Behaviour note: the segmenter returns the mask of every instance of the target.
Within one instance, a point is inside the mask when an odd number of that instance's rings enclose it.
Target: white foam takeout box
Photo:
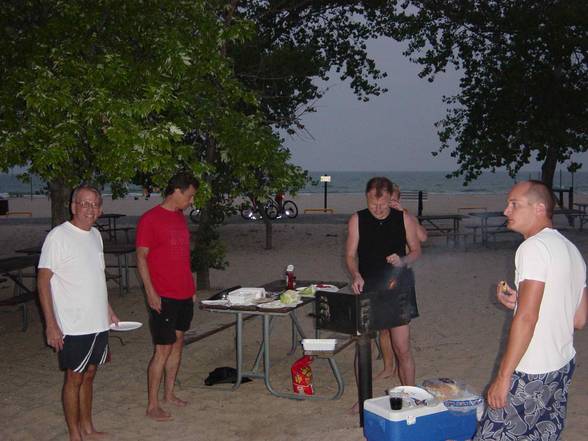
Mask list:
[[[304,351],[333,351],[335,348],[337,340],[335,339],[302,339],[302,343]]]
[[[240,288],[230,292],[227,296],[228,303],[235,305],[244,305],[253,304],[255,300],[265,297],[266,293],[265,288]]]

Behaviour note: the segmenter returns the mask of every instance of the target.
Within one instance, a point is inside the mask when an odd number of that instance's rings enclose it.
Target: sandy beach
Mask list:
[[[99,369],[95,382],[94,403],[94,421],[98,429],[108,432],[113,440],[330,440],[347,441],[364,439],[357,417],[347,414],[357,397],[353,369],[354,350],[351,346],[336,356],[346,387],[341,399],[333,401],[298,401],[274,397],[266,389],[262,380],[256,379],[233,392],[221,386],[207,387],[202,383],[210,371],[219,366],[235,366],[234,330],[230,328],[187,346],[178,379],[178,396],[191,402],[186,408],[170,408],[175,420],[164,423],[153,422],[144,416],[146,401],[146,368],[152,349],[148,327],[144,326],[133,332],[111,334],[112,362]],[[494,299],[494,285],[503,278],[513,285],[514,255],[518,241],[513,236],[501,238],[492,248],[447,246],[443,238],[433,238],[425,244],[422,258],[414,265],[420,316],[412,322],[412,341],[417,370],[417,383],[427,378],[448,377],[464,381],[475,391],[482,392],[491,378],[504,341],[510,314]],[[275,222],[273,230],[273,250],[264,250],[265,234],[263,224],[232,221],[220,228],[221,237],[227,248],[228,269],[210,272],[213,289],[197,293],[204,300],[220,289],[236,285],[255,286],[281,278],[286,264],[293,264],[299,280],[348,281],[343,259],[346,234],[345,217],[366,205],[362,194],[331,194],[328,205],[337,214],[306,214],[297,222]],[[63,373],[58,370],[56,356],[44,343],[41,321],[37,309],[31,304],[31,324],[26,332],[20,332],[20,316],[16,311],[2,310],[0,326],[0,441],[65,440],[67,435],[60,399]],[[11,211],[30,212],[32,217],[22,215],[0,218],[0,256],[14,255],[16,249],[39,244],[48,229],[49,204],[46,198],[16,198],[9,200]],[[562,441],[584,441],[588,432],[585,406],[588,401],[588,329],[576,333],[577,367],[570,391],[567,424]],[[277,390],[291,390],[290,366],[301,354],[301,349],[289,356],[290,324],[286,317],[274,320],[271,344],[272,384]],[[490,211],[503,209],[505,195],[429,195],[424,214],[455,213],[482,207]],[[121,320],[148,321],[142,293],[132,272],[130,292],[120,297],[117,285],[109,284],[110,301]],[[148,200],[128,198],[120,200],[105,199],[104,212],[126,213],[130,225],[142,213],[159,202],[158,196]],[[316,394],[333,395],[335,382],[325,360],[316,359],[312,365]],[[245,364],[253,363],[262,335],[259,319],[245,322]],[[194,332],[200,334],[229,321],[231,317],[197,309],[192,324]],[[566,226],[560,218],[557,223],[585,256],[588,252],[588,233]],[[295,196],[301,213],[307,208],[323,208],[322,194]],[[398,384],[398,380],[374,381],[374,396],[384,395],[386,389]],[[314,326],[308,305],[298,315],[310,335]],[[0,285],[0,299],[12,295],[12,284],[3,281]],[[404,205],[414,213],[417,205],[411,200]],[[382,361],[374,360],[374,373],[380,369]]]

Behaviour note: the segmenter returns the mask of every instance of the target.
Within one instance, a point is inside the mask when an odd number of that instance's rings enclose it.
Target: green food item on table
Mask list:
[[[300,297],[299,293],[293,290],[287,290],[280,295],[280,302],[286,304],[291,304],[296,303],[299,301]]]
[[[304,297],[312,297],[315,295],[316,291],[316,290],[313,285],[306,287],[303,289],[299,291],[299,294]]]

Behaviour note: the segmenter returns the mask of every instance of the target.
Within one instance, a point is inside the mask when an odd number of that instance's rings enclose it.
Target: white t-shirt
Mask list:
[[[59,327],[64,335],[80,335],[101,332],[109,329],[108,300],[105,275],[105,265],[102,239],[99,232],[94,228],[88,231],[79,228],[67,221],[50,231],[43,245],[38,268],[46,268],[52,271],[53,275],[50,281],[54,310]]]
[[[525,240],[518,248],[515,257],[516,270],[515,281],[518,290],[521,281],[530,280],[544,282],[545,286],[539,312],[539,316],[530,345],[515,370],[529,374],[539,374],[558,370],[567,364],[576,354],[573,344],[574,316],[581,299],[583,289],[586,285],[586,265],[576,246],[556,230],[550,228],[546,228],[537,234]]]

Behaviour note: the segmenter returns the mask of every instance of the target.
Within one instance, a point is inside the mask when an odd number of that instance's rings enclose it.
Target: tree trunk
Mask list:
[[[210,275],[209,268],[205,268],[207,269],[197,271],[197,289],[200,290],[205,290],[210,288]]]
[[[201,234],[207,230],[215,227],[212,223],[211,216],[209,215],[210,211],[210,202],[209,200],[205,207],[202,207],[200,222],[198,226],[198,230],[200,234],[196,235],[199,237],[207,237],[209,235]],[[197,281],[199,289],[210,289],[210,268],[208,267],[197,271]],[[207,136],[206,141],[206,162],[213,165],[216,157],[216,146],[215,142],[211,137]],[[206,179],[212,191],[215,191],[212,187],[212,178],[208,176],[204,179]]]
[[[272,249],[272,222],[267,216],[263,216],[263,221],[265,225],[266,240],[266,244],[265,249],[268,250]]]
[[[553,188],[553,181],[558,161],[556,149],[549,147],[547,151],[546,157],[542,166],[542,180],[549,188]]]
[[[69,207],[72,189],[64,184],[60,179],[49,183],[48,185],[51,202],[51,228],[52,228],[66,221],[71,219],[71,215]]]

